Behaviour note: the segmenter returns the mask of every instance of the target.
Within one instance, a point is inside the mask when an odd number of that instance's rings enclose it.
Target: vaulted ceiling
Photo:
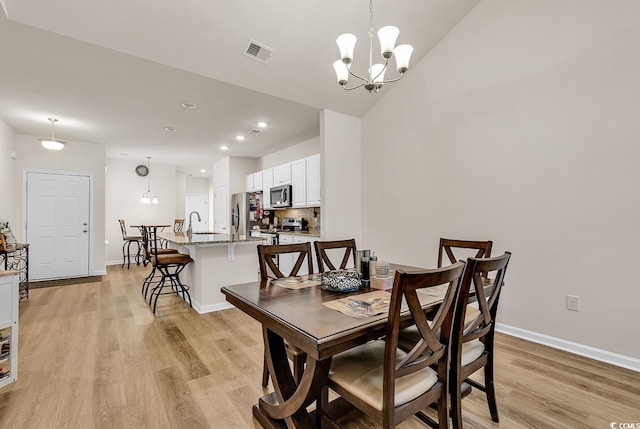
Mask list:
[[[112,0],[108,2],[80,0],[0,0],[7,17],[0,15],[0,116],[18,133],[45,137],[51,132],[47,117],[57,117],[56,136],[68,140],[105,144],[108,157],[138,159],[153,155],[155,161],[174,163],[187,172],[196,172],[226,155],[258,157],[319,135],[318,114],[324,108],[362,117],[391,88],[384,88],[381,94],[368,94],[364,89],[344,91],[337,85],[331,63],[339,57],[335,39],[340,33],[353,32],[358,38],[353,69],[364,74],[368,61],[369,2],[365,0],[302,1],[298,0],[258,1],[244,0],[224,1]],[[415,49],[411,64],[415,64],[476,5],[479,0],[377,0],[374,5],[374,28],[392,24],[400,28],[398,43],[410,43]],[[241,54],[250,38],[275,50],[266,65]],[[235,142],[236,134],[245,134],[263,120],[270,126],[259,135],[248,135],[244,142]],[[197,109],[183,109],[181,102],[194,102]],[[226,143],[231,149],[224,153],[218,148]],[[166,132],[165,127],[177,127],[177,132]],[[374,55],[378,55],[377,39],[374,43]]]

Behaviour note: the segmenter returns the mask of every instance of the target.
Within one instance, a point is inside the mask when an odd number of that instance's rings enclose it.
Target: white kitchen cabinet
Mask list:
[[[263,209],[271,209],[271,201],[270,188],[273,187],[273,168],[261,171],[262,177],[263,197],[262,202],[263,200]]]
[[[10,274],[6,272],[0,274],[0,388],[17,380],[18,346],[18,278],[17,274]]]
[[[306,206],[307,199],[306,194],[306,159],[301,159],[291,163],[292,207],[302,207]]]
[[[313,268],[314,272],[318,272],[318,267],[316,255],[315,256],[314,242],[319,239],[316,237],[311,237],[307,236],[293,235],[293,243],[303,243],[307,242],[311,243],[311,252],[310,256],[313,262]],[[306,263],[300,270],[298,274],[299,275],[309,274],[307,268]]]
[[[278,256],[278,267],[283,275],[288,276],[293,268],[294,260],[294,254],[282,254]],[[294,235],[280,234],[278,236],[278,244],[292,244],[294,241]]]
[[[245,180],[245,191],[250,192],[260,191],[263,189],[262,184],[262,172],[252,173],[253,174],[246,175]]]
[[[291,184],[291,164],[287,163],[273,168],[273,185],[276,186],[288,184]]]
[[[306,206],[320,206],[321,202],[321,180],[320,159],[320,155],[318,154],[306,158]]]

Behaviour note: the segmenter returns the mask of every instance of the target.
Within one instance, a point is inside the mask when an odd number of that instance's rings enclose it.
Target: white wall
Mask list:
[[[254,158],[236,157],[229,157],[229,195],[236,193],[240,193],[245,191],[246,183],[246,175],[260,170],[258,166],[258,160]]]
[[[16,133],[0,118],[0,222],[9,222],[9,227],[16,230],[19,224],[16,217],[16,207],[19,203],[15,193],[15,162],[12,157],[15,152],[15,145]]]
[[[321,233],[323,239],[340,239],[355,238],[358,248],[366,248],[368,241],[362,241],[362,193],[368,191],[368,184],[364,190],[361,178],[361,161],[362,157],[361,142],[361,119],[327,110],[323,110],[320,117],[321,163],[321,198],[322,204]]]
[[[321,142],[320,137],[316,137],[297,144],[265,156],[259,159],[257,171],[263,170],[310,156],[321,152]]]
[[[106,274],[105,267],[105,250],[104,246],[105,234],[105,153],[104,146],[95,144],[80,142],[68,142],[63,150],[58,152],[44,149],[36,136],[16,135],[15,185],[14,191],[17,196],[15,211],[16,222],[20,223],[20,228],[12,229],[19,241],[23,239],[22,203],[25,197],[23,193],[23,175],[25,171],[35,171],[57,173],[78,173],[88,175],[92,177],[91,195],[93,200],[91,226],[90,232],[91,236],[90,275],[99,275]]]
[[[176,181],[176,171],[174,165],[151,162],[149,176],[151,192],[157,196],[160,204],[140,204],[141,195],[147,190],[147,178],[138,176],[135,172],[135,167],[144,161],[113,159],[109,158],[105,161],[107,166],[106,181],[106,237],[109,243],[106,247],[106,259],[108,264],[122,264],[122,249],[123,241],[118,220],[125,219],[129,235],[139,234],[137,230],[128,225],[144,224],[173,225],[176,212],[176,197],[178,185]]]
[[[180,171],[176,171],[176,183],[175,206],[176,209],[175,214],[175,219],[184,219],[186,210],[185,205],[185,197],[187,192],[187,180],[188,176],[184,172]]]
[[[513,253],[501,303],[499,322],[634,358],[640,358],[640,338],[637,333],[637,304],[640,300],[640,288],[634,273],[640,241],[640,200],[637,189],[640,182],[640,122],[637,115],[640,102],[640,24],[640,1],[546,0],[522,2],[484,0],[390,91],[363,119],[363,235],[365,243],[390,260],[424,266],[435,266],[439,237],[494,240],[494,255],[510,249]],[[566,294],[580,295],[581,312],[566,311]],[[323,219],[331,217],[323,209]]]
[[[186,176],[186,185],[185,192],[189,194],[207,194],[209,191],[209,185],[210,179],[205,177],[200,177]]]

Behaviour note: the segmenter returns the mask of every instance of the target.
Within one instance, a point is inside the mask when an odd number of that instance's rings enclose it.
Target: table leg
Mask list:
[[[275,392],[260,399],[258,406],[254,408],[254,415],[265,427],[282,427],[284,422],[287,428],[309,428],[314,427],[315,421],[307,411],[306,407],[319,398],[328,376],[331,362],[331,358],[321,361],[317,361],[308,356],[305,369],[300,384],[296,383],[290,368],[283,338],[263,326],[267,362],[272,378]]]

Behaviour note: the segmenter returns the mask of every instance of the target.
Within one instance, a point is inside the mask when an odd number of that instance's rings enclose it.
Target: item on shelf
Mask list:
[[[0,233],[0,251],[5,251],[6,249],[6,244],[5,237],[3,233]]]

